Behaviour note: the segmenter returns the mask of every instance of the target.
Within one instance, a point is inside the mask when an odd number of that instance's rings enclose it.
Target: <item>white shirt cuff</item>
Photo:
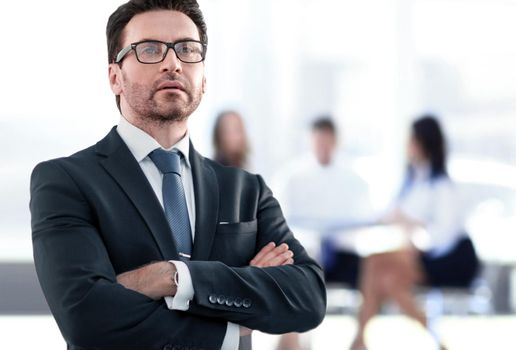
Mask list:
[[[165,298],[167,306],[170,310],[175,310],[186,311],[189,309],[189,305],[194,296],[194,291],[190,273],[188,267],[184,262],[180,261],[168,261],[176,266],[178,281],[177,289],[176,293],[174,297],[170,296]]]
[[[187,311],[189,308],[189,304],[194,296],[194,291],[190,273],[186,264],[181,261],[168,261],[175,265],[178,275],[178,282],[176,294],[174,297],[165,297],[165,299],[167,306],[170,310],[176,310]],[[228,321],[226,332],[223,343],[220,350],[238,350],[240,337],[240,329],[239,325],[229,322]]]
[[[228,321],[225,337],[223,343],[221,347],[221,350],[238,350],[240,338],[240,329],[239,325],[229,322]]]

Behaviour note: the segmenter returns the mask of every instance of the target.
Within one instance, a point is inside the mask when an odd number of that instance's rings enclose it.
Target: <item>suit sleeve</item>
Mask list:
[[[269,333],[278,334],[295,331],[302,332],[314,328],[322,322],[326,309],[326,294],[322,271],[315,261],[310,258],[288,228],[278,203],[261,177],[257,176],[258,186],[260,191],[257,214],[258,228],[256,251],[271,241],[277,244],[287,243],[294,254],[295,263],[291,265],[264,268],[252,267],[230,267],[220,262],[204,261],[193,261],[187,262],[190,271],[195,292],[194,301],[187,312],[192,314],[223,319],[254,329]]]
[[[31,198],[32,232],[34,259],[39,280],[50,308],[66,341],[70,344],[85,349],[157,349],[170,348],[176,344],[190,348],[219,349],[224,337],[227,325],[226,321],[167,309],[164,301],[156,301],[126,288],[116,282],[116,274],[96,224],[95,209],[82,193],[81,188],[57,160],[38,164],[31,177]]]

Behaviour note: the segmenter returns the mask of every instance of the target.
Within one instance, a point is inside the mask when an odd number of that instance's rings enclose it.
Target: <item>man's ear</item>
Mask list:
[[[110,85],[111,89],[115,95],[120,95],[122,91],[121,76],[122,72],[121,74],[120,66],[117,64],[111,63],[108,68],[108,73]]]

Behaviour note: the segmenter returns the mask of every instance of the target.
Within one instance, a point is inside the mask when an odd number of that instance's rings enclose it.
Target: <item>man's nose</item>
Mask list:
[[[177,56],[175,52],[172,48],[169,48],[168,52],[166,54],[165,58],[161,63],[160,71],[167,71],[180,72],[182,69],[181,61],[177,58]]]

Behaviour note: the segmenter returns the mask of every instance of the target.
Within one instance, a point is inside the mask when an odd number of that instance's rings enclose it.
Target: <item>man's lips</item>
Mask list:
[[[169,90],[175,89],[179,90],[184,91],[184,87],[180,82],[176,81],[167,81],[160,83],[157,88],[158,91],[162,90],[166,90],[171,89]]]

